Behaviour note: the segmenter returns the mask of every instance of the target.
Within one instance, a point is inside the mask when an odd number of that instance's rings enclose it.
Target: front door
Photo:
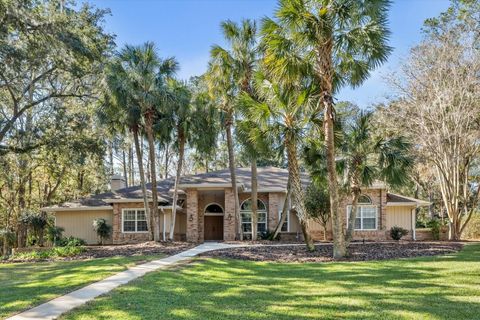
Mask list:
[[[223,216],[205,216],[204,231],[204,239],[207,240],[223,240]]]

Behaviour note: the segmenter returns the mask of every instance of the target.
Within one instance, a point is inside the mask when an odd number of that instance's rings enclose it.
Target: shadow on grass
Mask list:
[[[67,319],[107,319],[111,318],[134,319],[289,319],[326,318],[365,319],[475,319],[480,313],[479,295],[480,281],[478,275],[480,271],[480,245],[467,245],[463,251],[449,256],[353,263],[286,264],[213,259],[199,260],[183,269],[155,272],[146,276],[103,297],[68,315]]]

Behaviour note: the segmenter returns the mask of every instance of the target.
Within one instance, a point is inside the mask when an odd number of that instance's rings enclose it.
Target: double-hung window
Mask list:
[[[147,221],[145,211],[144,209],[122,209],[122,232],[148,232],[147,225]]]
[[[358,201],[357,208],[355,223],[355,230],[377,230],[378,226],[378,206],[373,205],[369,197],[365,196],[361,196]],[[352,206],[351,205],[347,207],[347,222],[349,218]]]
[[[242,203],[240,208],[242,223],[242,229],[243,233],[247,235],[251,235],[252,231],[252,204],[249,198]],[[257,232],[262,233],[267,231],[267,210],[265,205],[262,200],[257,200]]]

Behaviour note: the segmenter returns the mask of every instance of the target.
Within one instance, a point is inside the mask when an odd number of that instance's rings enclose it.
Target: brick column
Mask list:
[[[277,225],[278,221],[279,209],[279,205],[280,195],[277,193],[269,193],[268,196],[268,211],[267,224],[268,230],[273,231]]]
[[[198,221],[198,191],[195,189],[187,189],[187,226],[186,235],[187,241],[192,242],[199,242]]]
[[[225,189],[224,221],[224,241],[230,241],[235,240],[236,229],[235,228],[235,198],[233,193],[232,188]]]

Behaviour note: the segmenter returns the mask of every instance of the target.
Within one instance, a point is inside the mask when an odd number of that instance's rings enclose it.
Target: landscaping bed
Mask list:
[[[60,261],[81,260],[99,258],[103,258],[119,256],[124,257],[134,256],[167,255],[173,255],[188,249],[194,246],[194,244],[183,242],[156,242],[152,241],[143,243],[122,245],[96,246],[61,247],[45,248],[47,247],[37,248],[32,248],[32,250],[22,250],[26,253],[21,253],[17,256],[13,256],[9,259],[0,262],[1,263],[32,262],[35,261]],[[59,251],[63,254],[50,254],[50,251]]]
[[[201,256],[210,257],[219,257],[255,261],[297,262],[325,262],[332,261],[333,249],[332,244],[321,244],[316,246],[315,252],[308,252],[304,245],[288,245],[276,246],[260,245],[245,247],[218,250],[202,254]],[[344,261],[358,261],[379,260],[425,256],[443,255],[459,251],[464,245],[460,243],[436,242],[405,242],[393,243],[352,243],[349,248],[350,256]]]

